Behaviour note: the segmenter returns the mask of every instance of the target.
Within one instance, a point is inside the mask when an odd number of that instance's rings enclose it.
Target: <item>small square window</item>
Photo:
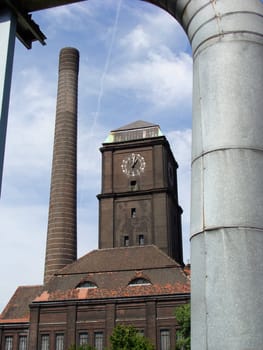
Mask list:
[[[136,208],[131,208],[131,217],[134,218],[136,217]]]
[[[144,245],[144,236],[145,235],[141,234],[139,236],[139,245]]]
[[[125,235],[127,236],[124,236],[124,246],[127,246],[125,247],[129,246],[129,236]]]
[[[82,332],[84,333],[80,333],[79,336],[79,345],[84,345],[88,344],[88,333],[86,332]]]
[[[137,333],[138,335],[143,337],[144,335],[144,330],[143,329],[139,329],[138,331],[137,329]]]
[[[137,181],[133,180],[131,181],[130,182],[130,190],[134,191],[138,190],[138,188]]]

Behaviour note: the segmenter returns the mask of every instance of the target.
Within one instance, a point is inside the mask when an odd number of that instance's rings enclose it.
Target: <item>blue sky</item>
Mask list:
[[[98,202],[95,196],[100,193],[101,163],[99,148],[106,137],[109,131],[139,119],[159,124],[170,143],[179,165],[178,175],[179,201],[183,209],[184,261],[189,261],[190,162],[191,144],[191,118],[192,64],[191,51],[186,37],[179,25],[169,14],[154,6],[139,0],[90,0],[84,2],[34,13],[33,17],[47,37],[47,46],[42,47],[39,43],[34,43],[32,50],[26,50],[17,40],[14,61],[13,75],[1,200],[0,205],[0,232],[1,236],[0,257],[0,277],[1,281],[0,310],[4,307],[18,285],[42,284],[46,236],[56,101],[58,58],[60,49],[67,46],[76,47],[80,52],[78,134],[78,257],[97,247],[98,229]]]

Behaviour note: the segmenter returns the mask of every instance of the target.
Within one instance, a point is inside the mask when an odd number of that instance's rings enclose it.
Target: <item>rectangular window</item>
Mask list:
[[[137,329],[137,333],[138,335],[143,337],[144,335],[144,330],[143,329],[139,329],[138,331]]]
[[[132,191],[136,191],[138,188],[137,183],[134,179],[133,181],[130,181],[130,190]]]
[[[64,334],[56,334],[56,350],[63,350],[64,348]]]
[[[144,236],[145,235],[141,234],[139,236],[139,245],[144,245]]]
[[[160,336],[161,350],[170,350],[170,331],[168,330],[161,330],[160,332]]]
[[[129,236],[124,236],[124,245],[125,247],[129,246]]]
[[[136,216],[136,208],[131,208],[131,218],[135,218]]]
[[[42,335],[41,338],[41,350],[49,350],[49,335]]]
[[[27,350],[27,336],[19,336],[19,350]]]
[[[88,344],[88,333],[84,332],[86,333],[82,332],[84,333],[80,333],[79,336],[79,345],[83,345]]]
[[[5,350],[12,350],[13,348],[13,337],[11,336],[6,336],[5,339]]]
[[[94,340],[95,348],[97,350],[103,350],[103,333],[101,332],[95,332],[94,336]]]

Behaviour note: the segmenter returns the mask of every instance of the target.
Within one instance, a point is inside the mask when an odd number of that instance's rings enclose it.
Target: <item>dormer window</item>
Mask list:
[[[151,282],[149,280],[142,277],[138,277],[140,278],[136,278],[132,280],[129,282],[129,286],[134,286],[147,285],[151,285]]]
[[[79,283],[76,288],[98,288],[97,286],[94,282],[90,281],[85,281],[80,283]]]

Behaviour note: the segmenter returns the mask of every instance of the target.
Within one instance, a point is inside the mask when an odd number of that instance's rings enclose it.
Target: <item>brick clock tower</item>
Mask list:
[[[179,263],[183,265],[181,219],[182,210],[178,203],[177,180],[177,163],[172,154],[168,141],[162,134],[159,126],[142,121],[138,121],[112,131],[100,150],[102,154],[102,193],[98,195],[99,203],[99,249],[143,245],[155,245]]]

